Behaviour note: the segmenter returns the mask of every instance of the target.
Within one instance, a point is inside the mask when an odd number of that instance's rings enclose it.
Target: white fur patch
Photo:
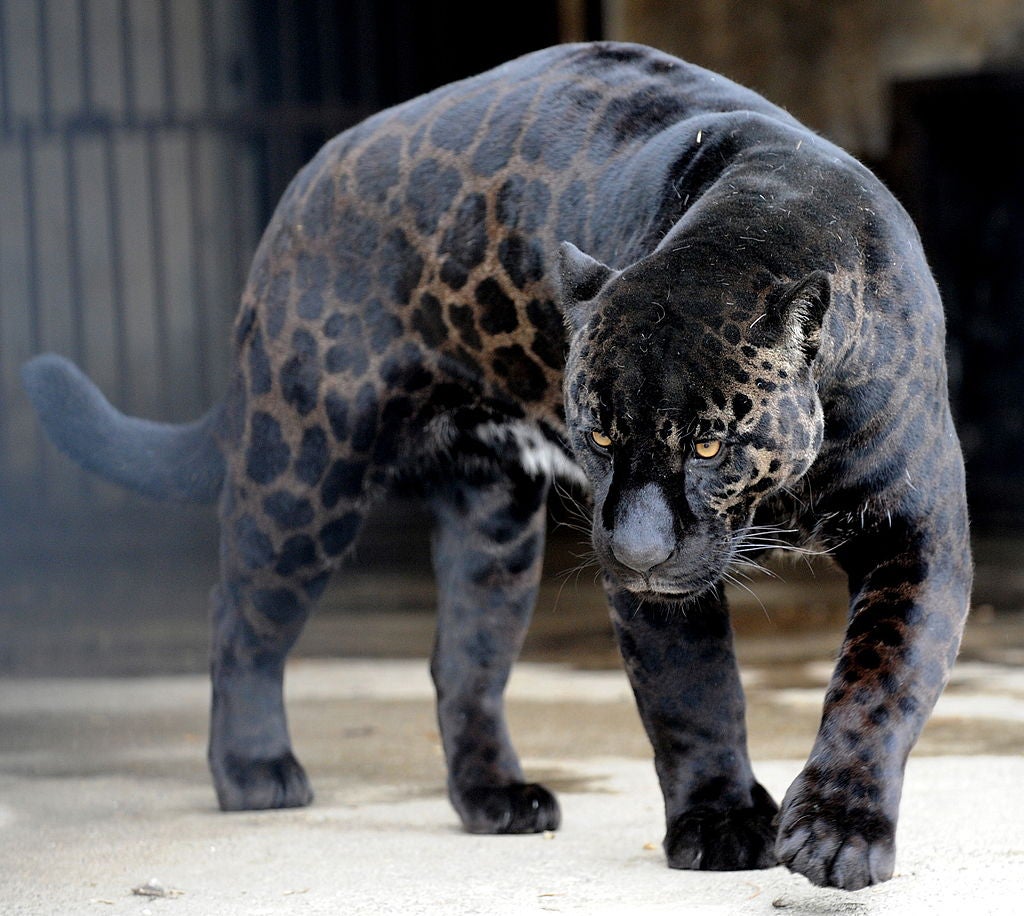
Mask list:
[[[516,421],[506,423],[488,422],[475,427],[473,432],[483,442],[497,449],[517,449],[519,456],[519,463],[530,475],[564,479],[587,487],[588,481],[582,470],[561,448],[549,441],[535,425],[526,422]]]

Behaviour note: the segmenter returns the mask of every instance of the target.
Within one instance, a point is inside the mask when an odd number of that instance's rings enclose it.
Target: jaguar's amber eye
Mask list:
[[[612,444],[612,439],[599,430],[594,429],[591,433],[592,440],[600,449],[608,449]]]
[[[721,441],[715,440],[695,441],[694,448],[695,453],[699,458],[708,459],[716,457],[720,452],[722,445]]]

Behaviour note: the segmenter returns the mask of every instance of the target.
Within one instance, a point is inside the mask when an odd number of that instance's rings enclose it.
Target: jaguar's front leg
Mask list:
[[[828,688],[820,729],[807,765],[787,793],[782,806],[777,851],[781,861],[816,884],[854,890],[891,878],[894,865],[894,837],[906,760],[949,675],[958,648],[969,599],[971,576],[965,511],[946,513],[934,512],[925,523],[913,524],[904,519],[866,521],[864,528],[838,548],[835,555],[849,575],[852,601],[849,623],[839,661]]]
[[[449,797],[468,831],[476,833],[526,833],[557,829],[561,817],[555,797],[541,785],[526,782],[506,726],[503,695],[512,664],[518,656],[538,592],[544,543],[546,480],[516,473],[488,484],[455,482],[433,500],[437,523],[433,544],[433,556],[439,591],[439,621],[431,670],[437,693],[438,718],[448,769]]]
[[[644,726],[654,748],[655,765],[664,798],[667,826],[664,846],[670,868],[724,870],[766,868],[777,864],[774,849],[776,804],[753,776],[747,749],[744,699],[732,642],[732,632],[724,599],[713,592],[688,605],[658,604],[609,585],[613,623]]]

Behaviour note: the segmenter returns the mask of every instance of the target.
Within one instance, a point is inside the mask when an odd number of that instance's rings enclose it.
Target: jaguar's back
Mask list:
[[[696,116],[717,111],[757,111],[793,124],[787,113],[724,78],[640,45],[565,45],[532,54],[483,75],[456,83],[377,115],[332,141],[296,178],[283,199],[256,258],[240,316],[240,338],[258,328],[260,347],[290,357],[296,337],[308,346],[307,334],[322,343],[327,378],[339,372],[374,378],[390,360],[424,384],[423,366],[435,379],[452,374],[497,383],[491,394],[506,397],[535,414],[552,417],[561,411],[564,332],[551,273],[559,242],[569,241],[613,265],[624,266],[649,249],[682,207],[682,196],[665,195],[665,187],[678,179],[677,158],[658,144],[659,134],[674,146],[681,131],[700,141]],[[312,391],[295,391],[300,409],[318,398]]]

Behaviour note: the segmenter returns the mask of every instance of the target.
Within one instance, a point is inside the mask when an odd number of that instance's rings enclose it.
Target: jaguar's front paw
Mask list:
[[[220,808],[225,811],[251,810],[307,806],[313,800],[313,793],[304,770],[290,751],[271,759],[244,759],[229,753],[219,763],[210,761]]]
[[[752,807],[726,810],[703,805],[685,812],[669,820],[664,846],[669,868],[726,871],[768,868],[778,864],[774,851],[775,833],[774,821],[778,808],[767,792],[759,785],[754,785]]]
[[[515,783],[503,786],[475,786],[453,795],[453,801],[467,831],[479,834],[504,834],[533,833],[557,829],[560,824],[560,808],[553,794],[539,784]]]
[[[893,874],[895,852],[893,820],[878,811],[841,800],[827,798],[822,794],[807,790],[798,779],[784,801],[780,818],[776,852],[780,862],[793,871],[802,874],[815,884],[853,891],[888,880]]]

